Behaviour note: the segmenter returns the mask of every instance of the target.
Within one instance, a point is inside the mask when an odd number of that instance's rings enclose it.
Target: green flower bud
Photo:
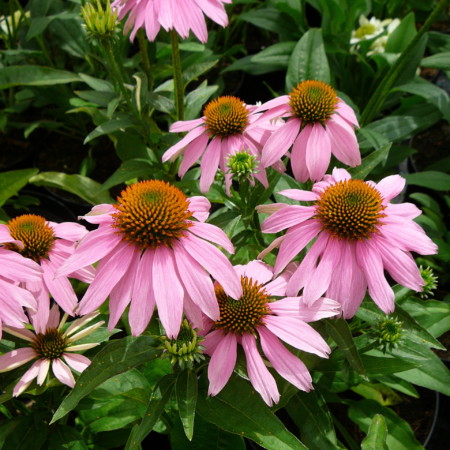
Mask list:
[[[116,35],[117,15],[117,11],[112,11],[110,3],[110,0],[106,0],[104,8],[100,0],[90,0],[92,1],[81,8],[81,12],[85,23],[84,26],[91,38],[96,39],[114,38]]]
[[[422,299],[426,299],[430,295],[436,290],[438,283],[438,277],[434,275],[433,270],[429,267],[424,268],[420,265],[420,273],[424,281],[424,285],[420,294],[419,294]]]
[[[248,151],[244,150],[228,157],[227,166],[229,170],[227,171],[230,173],[239,181],[246,179],[250,179],[255,173],[259,173],[257,169],[258,162],[255,155],[251,155]]]
[[[397,347],[399,342],[403,339],[403,322],[399,321],[392,317],[386,316],[386,318],[382,320],[377,324],[376,328],[373,333],[383,351]]]

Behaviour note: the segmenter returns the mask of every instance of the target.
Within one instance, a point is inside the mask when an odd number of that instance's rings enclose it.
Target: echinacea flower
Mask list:
[[[289,119],[275,130],[266,142],[262,151],[261,163],[265,167],[270,166],[287,153],[292,146],[290,157],[292,170],[296,180],[304,182],[308,179],[315,181],[321,180],[329,166],[332,153],[340,161],[345,164],[354,167],[362,163],[354,127],[359,125],[353,110],[341,99],[337,95],[331,86],[321,81],[307,80],[297,84],[288,95],[281,96],[267,102],[258,108],[256,112],[268,110],[261,116],[261,120],[282,117]]]
[[[277,126],[265,121],[259,120],[262,114],[254,114],[256,107],[251,105],[247,105],[237,97],[229,96],[222,96],[208,103],[205,108],[203,117],[193,120],[175,122],[170,128],[170,132],[175,133],[189,131],[185,137],[165,152],[162,158],[163,162],[175,160],[179,155],[183,154],[183,159],[179,168],[178,176],[183,177],[189,169],[201,158],[201,164],[200,189],[202,193],[207,193],[219,168],[224,172],[227,192],[228,194],[232,176],[227,169],[228,159],[238,152],[245,152],[255,157],[257,161],[256,168],[259,171],[253,174],[264,186],[268,188],[268,182],[265,170],[259,164],[261,148]],[[281,172],[284,168],[278,158],[271,165]]]
[[[411,203],[389,203],[404,189],[405,179],[398,175],[388,176],[377,183],[352,178],[346,170],[334,168],[333,173],[314,185],[312,191],[289,189],[278,193],[286,197],[303,202],[314,202],[309,206],[278,204],[257,207],[260,212],[275,212],[262,223],[262,232],[276,233],[282,230],[289,230],[271,247],[280,246],[274,270],[277,274],[317,236],[316,240],[289,281],[286,295],[296,295],[303,287],[303,297],[309,305],[323,294],[341,303],[344,318],[352,318],[362,301],[367,289],[371,297],[386,315],[394,310],[394,293],[384,274],[385,269],[398,284],[420,292],[424,283],[410,251],[425,255],[437,253],[437,247],[413,219],[421,214],[421,210]]]
[[[191,30],[202,43],[206,43],[208,39],[208,34],[205,19],[205,15],[218,24],[224,27],[228,24],[228,18],[223,4],[231,3],[231,0],[115,0],[111,7],[119,9],[118,17],[120,21],[128,14],[128,18],[125,24],[124,31],[126,33],[132,29],[130,39],[133,40],[139,28],[145,29],[147,36],[150,41],[154,41],[162,26],[166,31],[174,30],[184,39],[188,37]]]
[[[224,232],[217,227],[204,222],[209,214],[210,202],[204,197],[186,197],[182,191],[166,182],[157,180],[147,180],[128,186],[121,194],[116,205],[98,205],[83,219],[101,226],[82,239],[73,255],[64,264],[57,273],[63,275],[100,260],[95,277],[79,304],[78,314],[85,314],[97,309],[110,294],[109,308],[110,312],[109,329],[114,327],[127,306],[131,302],[128,318],[133,336],[141,334],[149,323],[156,303],[159,317],[169,338],[177,336],[182,321],[183,307],[192,302],[209,317],[217,320],[219,311],[210,274],[222,284],[229,295],[237,299],[242,292],[239,280],[226,256],[207,240],[216,243],[231,253],[235,250]]]
[[[68,314],[64,315],[60,322],[59,306],[55,305],[48,313],[42,315],[48,318],[46,323],[41,332],[33,332],[25,328],[5,327],[6,332],[28,342],[28,347],[19,348],[0,356],[0,372],[6,372],[21,366],[32,360],[38,359],[23,375],[13,390],[13,396],[17,396],[24,392],[36,377],[38,386],[43,384],[51,367],[54,375],[60,382],[70,387],[75,386],[75,380],[70,368],[80,373],[90,365],[91,361],[86,357],[75,352],[87,350],[100,344],[96,343],[74,344],[79,340],[90,334],[102,325],[102,321],[83,329],[86,324],[98,316],[99,312],[93,312],[81,318],[75,320],[63,331]]]
[[[4,249],[0,246],[0,265],[1,269],[0,278],[0,339],[1,339],[3,325],[14,326],[19,328],[24,327],[24,323],[28,323],[28,319],[23,310],[24,307],[28,308],[34,312],[37,308],[37,303],[35,298],[29,291],[18,286],[18,283],[33,282],[39,282],[42,278],[42,269],[37,263],[24,257],[19,254]],[[5,231],[0,224],[0,239],[8,241],[12,244],[21,245],[20,241],[13,240]]]
[[[339,314],[339,303],[326,298],[321,298],[313,306],[308,306],[301,297],[287,297],[277,301],[273,297],[285,296],[286,284],[289,274],[284,274],[273,280],[273,268],[260,261],[253,261],[244,266],[235,266],[236,272],[240,275],[243,292],[241,297],[236,300],[228,296],[220,285],[216,285],[216,294],[220,309],[220,319],[214,322],[207,320],[205,339],[202,344],[205,348],[205,352],[211,356],[208,368],[209,387],[208,395],[217,395],[227,383],[236,364],[238,344],[242,345],[247,363],[247,372],[252,385],[269,406],[279,401],[279,392],[275,381],[258,349],[260,345],[265,356],[274,369],[284,378],[299,389],[305,391],[312,390],[312,381],[308,369],[302,361],[285,348],[280,339],[295,348],[327,358],[331,349],[317,331],[307,323]]]
[[[55,278],[55,271],[73,252],[76,242],[87,234],[87,230],[82,225],[68,222],[58,223],[46,221],[43,217],[32,214],[26,214],[11,219],[6,225],[0,224],[0,242],[3,246],[4,251],[11,253],[17,252],[24,257],[23,262],[24,268],[31,260],[40,265],[43,273],[39,280],[26,280],[21,286],[33,293],[38,302],[37,315],[33,317],[33,324],[40,333],[48,318],[50,299],[50,294],[66,313],[74,316],[74,309],[79,301],[70,282],[67,277]],[[94,269],[81,267],[68,275],[86,282],[92,281]]]

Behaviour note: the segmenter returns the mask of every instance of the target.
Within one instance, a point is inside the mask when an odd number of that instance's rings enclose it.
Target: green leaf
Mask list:
[[[348,170],[352,176],[352,178],[355,178],[364,180],[371,172],[375,167],[386,162],[392,143],[390,143],[374,151],[367,156],[362,159],[361,165],[354,168],[351,168]]]
[[[60,425],[52,428],[48,441],[46,449],[49,450],[59,450],[63,449],[74,450],[87,450],[88,448],[82,435],[75,429],[71,427],[64,425]]]
[[[80,198],[93,205],[101,203],[112,203],[112,200],[107,192],[100,192],[101,188],[101,184],[87,177],[76,174],[69,175],[61,172],[42,172],[30,178],[29,182],[38,186],[45,186],[64,190],[80,197]]]
[[[348,413],[351,420],[358,424],[363,431],[368,434],[370,425],[372,424],[372,418],[377,415],[381,415],[385,418],[389,432],[386,438],[386,444],[389,449],[402,450],[423,450],[423,448],[416,439],[410,425],[402,419],[391,409],[383,406],[373,400],[365,400],[353,403],[350,407]]]
[[[273,65],[274,70],[278,70],[287,68],[293,51],[297,43],[292,41],[282,42],[274,44],[264,49],[260,52],[256,54],[251,56],[251,62],[256,64]]]
[[[442,191],[446,191],[450,190],[450,176],[449,174],[437,171],[426,171],[410,174],[405,174],[404,176],[406,179],[408,184],[413,185],[425,187],[431,189]]]
[[[143,178],[147,177],[150,178],[153,170],[152,166],[148,160],[140,159],[131,159],[123,162],[119,168],[105,181],[101,189],[103,191],[117,185],[133,179],[134,178]]]
[[[23,169],[21,170],[16,170],[4,172],[0,173],[0,207],[4,205],[7,200],[11,197],[17,194],[29,181],[32,177],[38,173],[38,169]]]
[[[112,120],[105,122],[97,127],[85,138],[84,143],[85,144],[100,136],[104,135],[123,130],[124,129],[132,127],[136,127],[135,122],[129,119],[120,119],[118,120]]]
[[[193,91],[189,93],[186,97],[185,102],[185,120],[188,120],[197,118],[203,106],[209,99],[219,88],[217,85],[207,86],[207,81],[205,80]]]
[[[394,374],[415,368],[418,364],[396,358],[390,357],[373,356],[362,354],[361,358],[367,373],[371,377],[381,376],[383,375]]]
[[[400,53],[404,51],[417,33],[415,25],[415,20],[414,13],[411,12],[403,18],[401,22],[389,36],[385,48],[385,52],[390,53]]]
[[[330,84],[330,71],[327,58],[324,47],[321,30],[312,28],[304,34],[295,47],[290,59],[286,79],[287,90],[291,90],[293,86],[302,81],[307,80],[319,80]]]
[[[195,412],[198,392],[197,377],[195,373],[191,370],[185,370],[178,375],[176,383],[176,398],[181,421],[187,438],[192,441],[194,429]]]
[[[4,450],[38,450],[42,448],[47,436],[49,429],[46,423],[42,420],[42,416],[37,413],[34,413],[29,415],[20,417],[13,419],[13,423],[16,425],[14,430],[9,429],[7,436],[0,436],[0,447]]]
[[[208,397],[206,386],[201,386],[197,404],[197,412],[202,418],[228,432],[240,435],[251,439],[261,446],[268,449],[287,450],[307,449],[292,433],[287,430],[283,424],[268,407],[257,392],[253,390],[249,382],[233,374],[223,390],[216,397]]]
[[[342,318],[324,320],[327,332],[336,343],[338,347],[344,354],[351,367],[355,369],[360,375],[365,375],[366,372],[362,361],[352,336],[350,329],[346,320]]]
[[[423,67],[440,69],[446,71],[450,70],[450,52],[442,52],[422,59],[421,64],[419,64]]]
[[[141,422],[137,428],[133,428],[132,433],[131,433],[126,445],[125,450],[130,450],[139,449],[142,441],[152,430],[156,423],[171,395],[176,379],[175,375],[170,374],[163,377],[156,386],[150,398],[147,409]]]
[[[206,72],[217,64],[218,60],[216,58],[215,60],[202,62],[191,66],[184,70],[183,71],[182,77],[185,87],[192,81],[196,79],[201,75]]]
[[[76,407],[80,400],[86,396],[102,383],[115,375],[125,372],[160,355],[161,351],[158,347],[158,343],[154,338],[147,336],[141,336],[137,337],[128,337],[108,343],[94,358],[91,364],[80,376],[74,388],[65,398],[53,416],[51,423],[53,423],[60,419]]]
[[[388,435],[388,431],[385,419],[382,414],[375,414],[372,419],[367,435],[364,439],[361,444],[361,450],[388,450],[388,448],[386,440]]]
[[[324,399],[317,389],[307,393],[303,392],[299,392],[292,397],[286,408],[289,415],[299,428],[302,441],[310,450],[322,450],[328,448],[337,448],[337,440],[334,428],[331,414]]]
[[[52,86],[56,84],[63,84],[80,81],[82,79],[77,75],[68,71],[53,69],[54,68],[32,65],[25,65],[21,66],[11,66],[3,67],[0,73],[0,90],[18,86]]]

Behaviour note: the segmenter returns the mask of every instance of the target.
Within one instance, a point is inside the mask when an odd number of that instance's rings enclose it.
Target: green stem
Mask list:
[[[140,51],[142,59],[142,65],[145,73],[147,77],[148,85],[148,90],[151,92],[153,89],[153,75],[151,69],[151,65],[150,60],[148,55],[147,40],[145,36],[144,32],[141,28],[137,34],[139,46]]]
[[[404,69],[408,62],[412,50],[428,30],[431,25],[444,10],[448,4],[450,0],[443,0],[436,5],[434,9],[430,14],[426,21],[404,51],[401,54],[395,63],[391,67],[369,100],[360,119],[361,126],[364,126],[371,122],[381,108],[385,99],[389,93],[395,82]]]
[[[182,72],[180,55],[178,43],[178,33],[174,30],[170,31],[171,40],[174,83],[175,100],[176,106],[177,120],[184,120],[184,88],[182,78]]]

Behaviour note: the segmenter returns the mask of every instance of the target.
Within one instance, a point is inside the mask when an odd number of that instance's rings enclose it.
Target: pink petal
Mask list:
[[[219,166],[219,162],[221,151],[221,143],[220,139],[216,137],[212,139],[205,151],[202,158],[201,165],[200,190],[203,194],[204,193],[208,192],[210,187],[213,182]]]
[[[208,134],[205,133],[191,143],[186,146],[180,166],[178,172],[179,177],[183,177],[189,169],[191,167],[198,161],[203,153],[204,153],[210,138]]]
[[[261,228],[264,233],[276,233],[280,231],[302,223],[314,216],[316,209],[314,206],[287,205],[289,206],[277,211],[264,221]]]
[[[261,261],[257,260],[252,260],[247,265],[243,266],[244,270],[242,275],[252,279],[262,285],[270,281],[273,277],[273,268],[267,264]]]
[[[89,213],[83,216],[79,216],[78,219],[83,219],[90,223],[95,224],[105,224],[112,223],[114,219],[111,215],[117,211],[114,205],[108,204],[100,204],[93,207]]]
[[[309,325],[294,317],[282,316],[275,316],[267,315],[264,319],[266,328],[278,337],[290,345],[294,347],[307,352],[316,354],[322,357],[327,357],[331,350],[318,332]]]
[[[388,202],[400,194],[404,188],[406,180],[399,175],[392,175],[382,179],[379,183],[376,184],[376,188],[380,193],[384,200],[384,204]]]
[[[39,370],[43,360],[40,359],[33,364],[23,375],[19,381],[15,386],[13,392],[13,396],[16,397],[18,396],[26,390],[33,380],[35,378],[38,376]]]
[[[23,248],[23,244],[21,241],[13,239],[10,234],[9,228],[8,226],[4,224],[0,224],[0,243],[13,243],[17,245],[19,245],[19,247]]]
[[[206,131],[206,127],[197,127],[191,131],[182,139],[178,143],[171,147],[163,154],[162,159],[163,162],[167,162],[169,160],[174,161],[183,151],[186,146],[200,136]]]
[[[398,204],[388,203],[384,212],[389,216],[393,215],[402,217],[413,220],[417,217],[422,214],[422,211],[415,205],[411,203],[402,203]]]
[[[189,231],[197,236],[219,245],[232,254],[234,253],[234,247],[232,243],[226,234],[218,227],[207,223],[199,222],[194,222],[192,226],[189,229]]]
[[[331,156],[331,141],[328,132],[319,123],[312,126],[311,133],[307,143],[306,154],[306,165],[312,181],[320,181],[328,168]]]
[[[354,167],[361,164],[361,156],[356,136],[354,130],[349,128],[351,126],[337,115],[335,113],[327,123],[327,131],[328,129],[332,145],[332,152],[338,160],[349,166]]]
[[[209,243],[190,234],[179,242],[191,256],[212,275],[215,280],[220,283],[223,288],[228,295],[235,299],[239,299],[242,295],[242,288],[240,280],[228,259],[215,247]]]
[[[37,377],[37,384],[41,386],[44,382],[46,378],[49,371],[51,360],[49,359],[41,359],[40,361],[41,363],[39,367],[39,371]]]
[[[29,347],[26,347],[13,350],[0,356],[0,373],[12,370],[24,364],[33,359],[37,358],[37,356],[33,349]]]
[[[320,298],[311,305],[309,305],[304,301],[302,297],[285,297],[283,299],[270,303],[270,311],[279,315],[295,317],[305,322],[311,322],[319,320],[323,318],[327,318],[335,316],[340,313],[340,304],[336,301],[325,297]]]
[[[42,269],[37,263],[30,259],[24,257],[18,253],[0,248],[0,261],[2,270],[0,275],[15,282],[18,281],[38,281],[42,280]]]
[[[75,384],[75,380],[72,373],[70,369],[62,360],[57,358],[53,360],[52,365],[52,369],[55,376],[60,382],[72,388],[73,388]]]
[[[282,105],[289,106],[289,97],[288,95],[284,95],[268,101],[264,103],[255,110],[254,113],[271,109],[272,108],[277,107]]]
[[[82,355],[73,353],[63,353],[63,357],[64,359],[71,368],[80,373],[82,373],[91,363],[91,361],[86,357]]]
[[[359,127],[359,124],[354,111],[353,110],[353,109],[340,99],[339,100],[336,112],[341,116],[347,121],[352,124],[358,127]]]
[[[291,118],[285,124],[275,131],[267,141],[262,151],[261,163],[265,168],[271,166],[287,152],[293,143],[299,132],[300,128],[300,120],[296,118]]]
[[[160,247],[155,250],[152,271],[153,288],[156,303],[158,307],[158,311],[159,317],[168,337],[172,338],[177,336],[180,328],[182,319],[184,290],[180,282],[173,258],[173,251],[164,247]]]
[[[236,363],[237,353],[237,341],[235,335],[230,333],[223,335],[221,341],[219,342],[212,355],[208,367],[208,376],[209,382],[208,395],[215,396],[222,390],[230,378]]]
[[[306,154],[308,141],[311,135],[312,127],[307,125],[299,134],[294,142],[291,153],[291,166],[294,176],[296,180],[305,183],[309,178],[309,174],[308,169],[306,163]]]
[[[242,336],[242,345],[246,356],[247,366],[247,371],[251,382],[256,391],[260,394],[265,402],[270,406],[272,406],[273,402],[278,403],[280,397],[275,380],[266,367],[258,351],[255,338],[251,334],[244,333]]]
[[[288,189],[277,192],[279,193],[277,194],[282,195],[288,198],[289,198],[300,201],[317,201],[320,197],[315,193],[314,192],[297,189]]]
[[[282,343],[270,332],[264,327],[259,327],[258,332],[260,336],[262,350],[271,363],[275,370],[284,378],[299,389],[308,392],[313,388],[311,375],[303,362],[286,349]]]
[[[189,198],[188,197],[189,205],[189,209],[192,213],[193,217],[202,222],[206,221],[208,219],[211,206],[210,202],[206,197],[200,196],[194,196]]]
[[[172,124],[170,127],[169,131],[172,133],[176,133],[190,131],[194,128],[204,123],[206,123],[205,122],[204,118],[200,118],[198,119],[182,121],[178,121]]]
[[[332,173],[332,178],[333,178],[335,182],[343,181],[351,179],[351,175],[350,174],[347,170],[340,168],[334,167]]]
[[[68,222],[60,223],[56,223],[50,222],[55,234],[58,238],[66,239],[73,242],[78,241],[84,237],[89,231],[83,226],[79,224],[75,223]]]

